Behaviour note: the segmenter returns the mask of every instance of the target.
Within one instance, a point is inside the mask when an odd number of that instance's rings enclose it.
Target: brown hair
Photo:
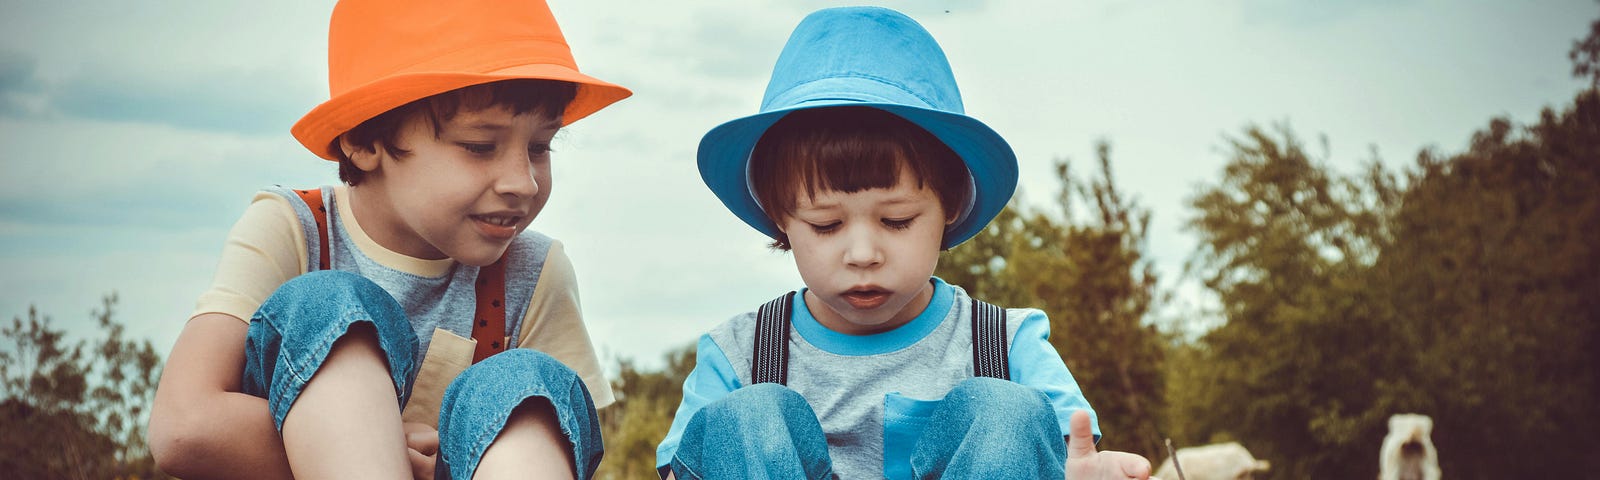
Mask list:
[[[811,199],[821,189],[850,193],[877,188],[891,188],[898,182],[901,169],[909,170],[919,187],[933,190],[947,218],[954,218],[970,199],[971,177],[962,159],[934,135],[900,116],[872,107],[843,106],[803,110],[787,114],[766,131],[754,147],[750,161],[751,182],[756,197],[769,219],[780,224],[795,211],[798,194],[803,191]],[[782,250],[790,249],[787,235],[780,232],[771,247]]]
[[[576,96],[577,86],[571,82],[533,79],[513,79],[464,87],[416,100],[390,110],[363,122],[340,136],[359,148],[371,149],[376,144],[394,156],[406,156],[410,151],[399,148],[396,143],[401,124],[413,114],[425,114],[437,136],[441,122],[449,120],[462,110],[477,110],[498,106],[510,108],[514,114],[561,112]],[[339,160],[339,179],[350,186],[361,184],[367,173],[357,167],[339,146],[339,138],[335,139],[329,146],[331,154]]]

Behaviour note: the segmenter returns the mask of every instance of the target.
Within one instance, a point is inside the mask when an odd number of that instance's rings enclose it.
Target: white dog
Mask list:
[[[1224,443],[1178,449],[1176,453],[1186,480],[1249,480],[1257,473],[1264,473],[1270,469],[1269,461],[1255,459],[1245,447],[1235,442]],[[1179,480],[1170,458],[1163,463],[1154,476],[1166,480]]]
[[[1432,419],[1426,415],[1414,414],[1396,414],[1389,418],[1389,432],[1382,444],[1380,452],[1380,469],[1379,480],[1440,480],[1440,474],[1437,459],[1437,453],[1431,439]]]

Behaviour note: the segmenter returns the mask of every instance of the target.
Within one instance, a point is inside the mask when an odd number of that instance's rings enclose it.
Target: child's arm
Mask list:
[[[247,324],[238,318],[220,313],[198,315],[187,323],[169,356],[156,393],[148,432],[151,451],[162,471],[179,478],[267,478],[292,479],[283,447],[264,399],[240,393]]]
[[[1011,310],[1011,312],[1027,312],[1018,327],[1009,350],[1009,373],[1013,381],[1040,391],[1045,394],[1056,413],[1062,431],[1067,433],[1070,429],[1067,421],[1076,411],[1085,411],[1089,416],[1093,442],[1099,440],[1099,433],[1094,411],[1057,351],[1049,342],[1050,332],[1049,320],[1045,314],[1037,310]]]
[[[550,355],[577,372],[588,389],[596,409],[604,408],[614,403],[615,398],[600,363],[582,315],[575,270],[561,242],[554,240],[547,254],[528,308],[517,334],[516,346],[537,350]]]
[[[151,452],[164,472],[183,478],[291,478],[283,446],[264,399],[241,393],[248,325],[244,320],[283,282],[307,270],[304,236],[290,204],[280,195],[260,191],[230,231],[219,260],[214,284],[199,300],[198,313],[186,323],[165,364],[152,409],[148,435]]]

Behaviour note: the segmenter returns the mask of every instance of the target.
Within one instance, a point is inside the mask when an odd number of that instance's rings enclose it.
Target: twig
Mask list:
[[[1178,480],[1186,480],[1184,473],[1173,448],[1171,438],[1165,438],[1165,444],[1178,476]]]

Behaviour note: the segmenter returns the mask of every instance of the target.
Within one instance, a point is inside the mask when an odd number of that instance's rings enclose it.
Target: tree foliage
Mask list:
[[[1600,18],[1591,23],[1589,34],[1584,39],[1576,41],[1568,54],[1573,64],[1573,76],[1581,78],[1588,78],[1591,83],[1591,89],[1600,89]]]
[[[1151,212],[1116,188],[1110,164],[1110,146],[1103,142],[1097,145],[1098,174],[1088,178],[1074,177],[1067,162],[1056,163],[1061,190],[1056,199],[1057,212],[1028,208],[1015,201],[976,238],[944,254],[936,274],[953,284],[962,286],[977,298],[1004,306],[1040,308],[1051,320],[1051,342],[1063,358],[1099,416],[1104,437],[1099,447],[1152,455],[1160,451],[1162,437],[1155,421],[1164,408],[1162,365],[1165,345],[1161,333],[1145,319],[1157,297],[1156,276],[1144,250]]]
[[[1197,214],[1189,223],[1201,239],[1190,270],[1218,295],[1228,322],[1174,354],[1169,412],[1179,438],[1192,444],[1234,438],[1273,463],[1273,478],[1372,478],[1387,416],[1410,411],[1432,415],[1442,469],[1453,478],[1578,478],[1600,467],[1590,454],[1600,446],[1596,385],[1600,385],[1600,242],[1600,95],[1588,89],[1563,114],[1546,110],[1538,124],[1520,131],[1501,118],[1474,136],[1467,152],[1445,158],[1425,151],[1400,183],[1376,162],[1360,175],[1341,177],[1310,156],[1286,126],[1271,132],[1252,127],[1232,143],[1234,153],[1220,183],[1203,187],[1191,202]]]
[[[655,468],[656,448],[669,429],[681,397],[681,388],[695,364],[695,350],[693,345],[667,352],[665,369],[658,371],[644,371],[637,368],[631,360],[620,360],[619,373],[611,381],[613,390],[618,393],[616,403],[599,411],[601,427],[606,451],[595,478],[604,480],[658,478]]]
[[[1376,476],[1375,457],[1364,446],[1377,445],[1391,407],[1382,401],[1386,384],[1371,381],[1396,361],[1389,313],[1368,286],[1369,269],[1390,237],[1385,220],[1398,201],[1399,191],[1392,176],[1374,162],[1365,175],[1346,179],[1332,174],[1285,125],[1273,130],[1249,127],[1241,138],[1230,139],[1233,155],[1219,184],[1206,186],[1190,201],[1198,214],[1188,222],[1201,242],[1187,269],[1219,296],[1227,322],[1178,355],[1184,365],[1172,378],[1174,433],[1186,445],[1228,439],[1239,439],[1258,456],[1271,459],[1276,478],[1359,478]]]
[[[1593,455],[1600,443],[1600,347],[1600,185],[1600,94],[1592,89],[1580,94],[1564,113],[1545,109],[1538,124],[1520,130],[1498,118],[1473,137],[1469,151],[1446,159],[1427,153],[1418,158],[1403,205],[1393,220],[1396,241],[1379,263],[1379,290],[1387,293],[1414,359],[1406,359],[1414,384],[1427,394],[1401,399],[1413,408],[1436,412],[1436,440],[1442,460],[1457,478],[1553,478],[1590,476],[1600,465]]]
[[[160,359],[149,342],[124,339],[124,326],[113,318],[117,298],[114,293],[103,298],[102,306],[92,312],[103,337],[87,341],[69,342],[62,331],[51,327],[49,318],[30,308],[26,321],[17,316],[0,333],[12,348],[0,351],[0,416],[6,419],[6,427],[0,430],[0,470],[19,478],[166,478],[156,470],[144,438],[147,414],[156,386]]]

